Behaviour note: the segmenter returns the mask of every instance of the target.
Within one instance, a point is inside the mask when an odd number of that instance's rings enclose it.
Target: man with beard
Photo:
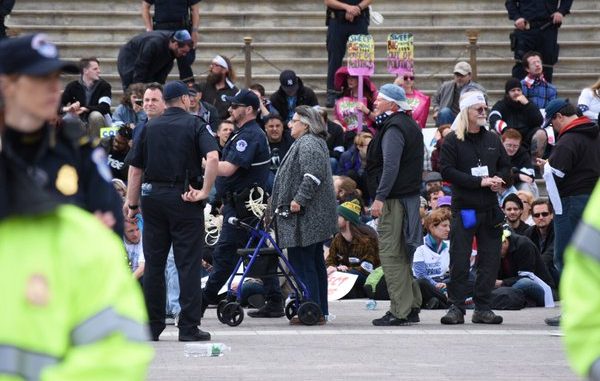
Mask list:
[[[207,76],[206,82],[203,86],[203,100],[216,107],[221,120],[229,118],[229,110],[230,103],[226,98],[233,97],[239,90],[235,85],[236,75],[229,58],[222,55],[216,55],[213,59],[209,67],[209,72]]]
[[[124,90],[132,83],[142,83],[157,82],[163,84],[166,80],[173,67],[175,59],[186,56],[192,48],[193,41],[190,33],[186,30],[180,30],[175,32],[165,31],[161,31],[145,32],[134,37],[122,47],[119,52],[117,65],[122,84]]]
[[[486,91],[480,84],[472,80],[472,71],[471,66],[467,62],[461,61],[456,64],[453,71],[454,75],[453,80],[447,81],[442,84],[432,99],[432,104],[434,112],[433,117],[438,127],[444,124],[452,124],[456,116],[459,112],[459,100],[462,93],[471,90],[477,90],[482,92],[485,97]]]
[[[516,129],[521,135],[522,139],[521,146],[531,153],[532,157],[541,157],[544,151],[547,139],[546,133],[540,128],[543,121],[543,117],[538,107],[523,94],[521,83],[517,78],[511,78],[505,82],[505,94],[504,98],[495,103],[489,116],[489,120],[490,128],[501,134],[508,128]]]
[[[109,138],[105,138],[101,143],[107,153],[107,163],[111,170],[113,178],[117,178],[120,179],[126,183],[128,178],[128,166],[126,163],[126,157],[130,149],[130,141],[131,143],[133,133],[131,127],[124,126],[119,129],[115,135]]]
[[[512,193],[505,197],[502,203],[502,208],[505,215],[506,221],[511,229],[511,230],[520,235],[524,235],[529,227],[528,225],[521,220],[521,216],[523,211],[523,204],[519,197],[516,194]]]

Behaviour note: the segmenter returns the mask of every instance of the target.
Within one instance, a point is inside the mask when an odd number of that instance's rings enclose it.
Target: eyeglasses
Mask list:
[[[547,217],[551,214],[548,212],[542,212],[540,213],[534,213],[532,214],[534,218]]]
[[[485,107],[481,106],[481,107],[475,109],[475,108],[472,110],[477,111],[477,113],[481,115],[485,113],[487,109]]]
[[[520,144],[504,144],[504,145],[506,148],[517,149],[520,147]]]
[[[241,104],[236,104],[232,103],[230,106],[231,109],[234,110],[238,108],[244,107],[248,107],[247,105]]]
[[[414,81],[415,80],[415,76],[405,76],[403,77],[405,81],[408,80]]]

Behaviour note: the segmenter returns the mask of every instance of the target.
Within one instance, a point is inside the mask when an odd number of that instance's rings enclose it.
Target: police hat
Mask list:
[[[227,101],[234,105],[238,105],[251,106],[254,110],[258,110],[260,106],[260,101],[258,97],[252,90],[246,89],[241,89],[235,96],[226,98]]]
[[[57,71],[61,71],[72,74],[78,74],[80,71],[76,64],[59,59],[57,47],[47,39],[46,34],[35,34],[14,38],[5,39],[0,42],[0,74],[20,74],[38,76],[46,75]]]
[[[163,96],[166,101],[183,96],[184,95],[189,95],[189,90],[187,85],[183,82],[179,80],[174,80],[176,81],[171,81],[166,83],[163,90]]]

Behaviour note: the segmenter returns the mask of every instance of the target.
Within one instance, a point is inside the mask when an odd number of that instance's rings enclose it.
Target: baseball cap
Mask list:
[[[542,128],[546,128],[551,122],[554,115],[560,111],[561,109],[569,104],[569,100],[562,98],[556,98],[548,103],[545,109],[545,118],[543,123]]]
[[[408,104],[405,92],[403,88],[397,85],[393,84],[385,84],[380,88],[378,96],[384,99],[395,103],[402,109],[406,111],[412,110],[412,107]]]
[[[438,207],[447,206],[451,206],[451,196],[447,195],[438,198],[437,203]]]
[[[472,69],[470,64],[464,61],[461,61],[456,64],[454,68],[453,73],[463,75],[463,76],[472,73]]]
[[[298,80],[297,76],[295,72],[291,70],[285,70],[281,72],[280,77],[280,83],[282,87],[290,89],[298,85]]]
[[[426,183],[438,181],[443,181],[441,174],[439,172],[431,171],[433,172],[429,172],[424,175],[423,180]]]
[[[5,39],[0,42],[0,74],[21,74],[37,76],[41,76],[60,71],[71,74],[79,74],[80,70],[75,63],[60,60],[57,47],[49,41],[45,34],[33,34],[20,37]]]
[[[232,104],[250,106],[255,110],[256,110],[260,107],[260,103],[259,99],[253,91],[248,89],[241,89],[235,96],[231,97],[226,97],[226,100]]]
[[[171,81],[165,84],[163,91],[163,95],[165,100],[169,100],[185,95],[189,95],[189,90],[187,85],[181,81],[177,80],[175,81]]]

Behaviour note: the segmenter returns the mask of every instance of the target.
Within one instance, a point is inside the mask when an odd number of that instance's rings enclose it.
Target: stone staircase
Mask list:
[[[269,93],[277,89],[279,70],[293,68],[324,100],[327,61],[325,45],[324,7],[322,1],[302,2],[288,0],[266,1],[247,0],[223,1],[206,0],[201,3],[200,39],[194,71],[199,77],[204,74],[212,57],[218,53],[230,56],[238,73],[238,85],[244,85],[244,72],[243,37],[253,36],[252,70],[254,82],[261,82]],[[415,41],[415,63],[418,87],[426,93],[433,94],[441,82],[450,78],[455,61],[468,59],[466,29],[480,29],[478,56],[479,82],[489,90],[491,99],[496,100],[502,96],[504,82],[510,74],[512,55],[509,49],[508,35],[512,28],[502,1],[442,0],[401,1],[395,0],[378,0],[373,7],[386,18],[382,25],[369,27],[376,43],[377,69],[373,80],[380,85],[392,79],[386,71],[385,52],[387,34],[391,32],[413,32]],[[116,69],[116,57],[120,46],[135,34],[143,31],[143,24],[139,12],[139,1],[117,0],[109,2],[62,0],[51,1],[19,0],[7,24],[25,33],[38,31],[47,33],[57,42],[64,58],[76,60],[80,57],[94,55],[100,58],[103,77],[112,83],[115,93],[120,93],[120,83]],[[561,48],[560,62],[555,67],[555,82],[561,95],[576,100],[581,89],[597,80],[600,57],[600,2],[596,0],[577,0],[559,33]],[[171,77],[177,78],[176,67]]]

